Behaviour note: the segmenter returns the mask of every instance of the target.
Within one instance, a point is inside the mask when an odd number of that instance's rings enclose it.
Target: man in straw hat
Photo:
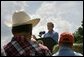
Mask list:
[[[32,31],[32,27],[33,27],[38,24],[38,22],[41,20],[38,18],[31,20],[29,19],[31,19],[28,14],[27,14],[23,11],[18,11],[14,13],[12,17],[12,24],[5,24],[7,25],[11,27],[12,27],[12,32],[14,36],[11,41],[11,42],[8,43],[4,48],[7,56],[22,56],[20,55],[25,56],[50,56],[51,54],[47,47],[42,45],[43,44],[38,44],[36,41],[32,40],[31,39]]]

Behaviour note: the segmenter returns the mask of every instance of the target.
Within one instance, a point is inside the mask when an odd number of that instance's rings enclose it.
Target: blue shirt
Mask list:
[[[58,33],[54,31],[50,32],[48,31],[44,36],[44,38],[49,37],[50,37],[55,41],[56,41],[57,44],[58,42]]]
[[[60,50],[51,56],[84,56],[80,53],[78,53],[72,50],[71,48],[67,47],[62,47],[59,49]]]

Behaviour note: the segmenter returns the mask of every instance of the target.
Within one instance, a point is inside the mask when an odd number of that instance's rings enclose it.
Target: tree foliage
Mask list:
[[[83,20],[81,25],[82,26],[78,28],[77,31],[74,32],[75,42],[76,43],[83,43]]]

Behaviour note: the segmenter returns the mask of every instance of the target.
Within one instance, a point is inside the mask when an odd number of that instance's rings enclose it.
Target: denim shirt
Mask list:
[[[84,56],[80,53],[78,53],[72,50],[71,48],[67,47],[62,47],[59,49],[60,50],[51,56]]]
[[[48,31],[44,36],[44,38],[49,37],[50,37],[55,41],[56,41],[57,44],[58,42],[58,33],[54,31],[50,32]]]

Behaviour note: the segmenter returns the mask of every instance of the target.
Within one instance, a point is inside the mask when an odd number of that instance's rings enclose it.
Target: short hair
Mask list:
[[[27,33],[32,32],[32,24],[23,24],[25,25],[13,26],[12,29],[12,33],[16,33],[27,32]]]
[[[69,46],[73,46],[74,41],[74,37],[73,33],[68,32],[64,32],[60,34],[60,38],[59,43],[60,47],[62,45]]]
[[[54,27],[54,24],[52,22],[48,22],[47,25],[49,24],[53,25],[51,26]]]

